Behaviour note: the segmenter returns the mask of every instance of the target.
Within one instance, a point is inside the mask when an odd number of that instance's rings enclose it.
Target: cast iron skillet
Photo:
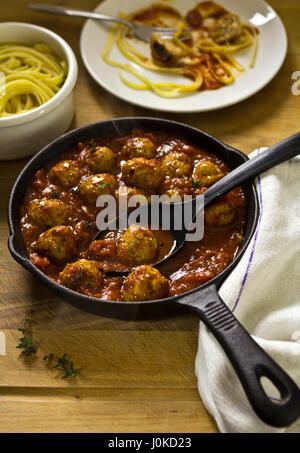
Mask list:
[[[229,146],[222,143],[205,133],[189,126],[171,121],[153,118],[121,118],[88,125],[68,133],[48,145],[33,157],[21,172],[14,185],[9,199],[8,216],[10,231],[8,246],[14,259],[38,277],[57,294],[73,305],[87,311],[102,315],[128,319],[135,319],[156,313],[158,308],[170,311],[172,302],[180,306],[187,307],[197,313],[201,319],[210,329],[224,350],[232,364],[243,386],[245,392],[255,412],[265,423],[278,427],[290,426],[300,415],[300,391],[291,379],[257,344],[236,319],[217,293],[218,289],[224,280],[237,264],[247,247],[255,231],[260,213],[258,199],[255,187],[251,182],[244,185],[247,210],[244,242],[234,261],[220,274],[202,286],[182,295],[160,300],[140,302],[113,302],[86,296],[59,285],[51,280],[30,262],[22,241],[19,218],[19,209],[25,192],[34,173],[74,145],[81,141],[96,137],[122,135],[128,133],[136,127],[151,131],[163,131],[173,135],[180,135],[218,156],[232,169],[242,164],[248,159],[246,155]],[[262,376],[268,378],[280,392],[280,399],[275,401],[266,394],[261,383]]]

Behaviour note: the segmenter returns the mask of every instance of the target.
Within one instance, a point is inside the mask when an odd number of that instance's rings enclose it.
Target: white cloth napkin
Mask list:
[[[220,288],[220,295],[241,323],[261,346],[290,376],[300,387],[300,155],[261,175],[257,180],[257,188],[261,206],[261,213],[256,232],[248,248],[239,263]],[[300,433],[300,419],[291,426],[283,429],[274,428],[262,422],[254,412],[231,365],[222,349],[204,324],[201,321],[198,348],[195,366],[199,392],[204,405],[214,418],[220,431],[224,433],[278,433],[283,432]],[[264,150],[262,148],[251,154],[251,157]]]

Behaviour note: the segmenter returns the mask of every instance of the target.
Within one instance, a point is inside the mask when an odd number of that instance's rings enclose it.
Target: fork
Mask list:
[[[142,41],[149,42],[150,38],[153,33],[159,33],[165,36],[169,36],[174,34],[178,30],[175,28],[166,28],[150,26],[142,24],[136,23],[131,22],[121,18],[101,14],[84,10],[58,6],[54,5],[38,4],[32,4],[28,6],[35,10],[48,13],[72,16],[88,18],[103,21],[119,23],[125,25],[131,29],[135,37]],[[183,31],[187,31],[186,29]]]

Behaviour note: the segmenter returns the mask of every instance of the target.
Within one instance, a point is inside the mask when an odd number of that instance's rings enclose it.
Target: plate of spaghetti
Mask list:
[[[274,10],[262,0],[253,0],[249,2],[242,2],[238,0],[200,1],[192,0],[166,0],[158,2],[147,0],[132,0],[121,5],[117,0],[105,0],[96,8],[97,12],[125,18],[131,21],[148,25],[177,29],[173,35],[164,36],[158,33],[152,35],[148,44],[135,38],[127,27],[121,24],[114,25],[96,21],[88,20],[83,28],[81,36],[81,52],[84,63],[91,76],[104,88],[112,94],[135,105],[161,111],[189,113],[214,110],[235,104],[255,94],[270,82],[282,66],[287,52],[287,38],[284,25]]]

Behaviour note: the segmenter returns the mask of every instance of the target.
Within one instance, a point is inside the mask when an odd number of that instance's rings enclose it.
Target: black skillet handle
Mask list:
[[[300,390],[290,377],[286,373],[251,337],[234,316],[219,296],[215,286],[210,286],[205,291],[201,290],[201,299],[193,294],[192,296],[182,297],[178,302],[189,307],[199,315],[201,319],[210,329],[226,353],[240,380],[251,405],[258,416],[266,423],[275,427],[286,427],[290,425],[300,417]],[[272,399],[266,394],[260,381],[263,376],[269,379],[280,393],[280,399]]]

